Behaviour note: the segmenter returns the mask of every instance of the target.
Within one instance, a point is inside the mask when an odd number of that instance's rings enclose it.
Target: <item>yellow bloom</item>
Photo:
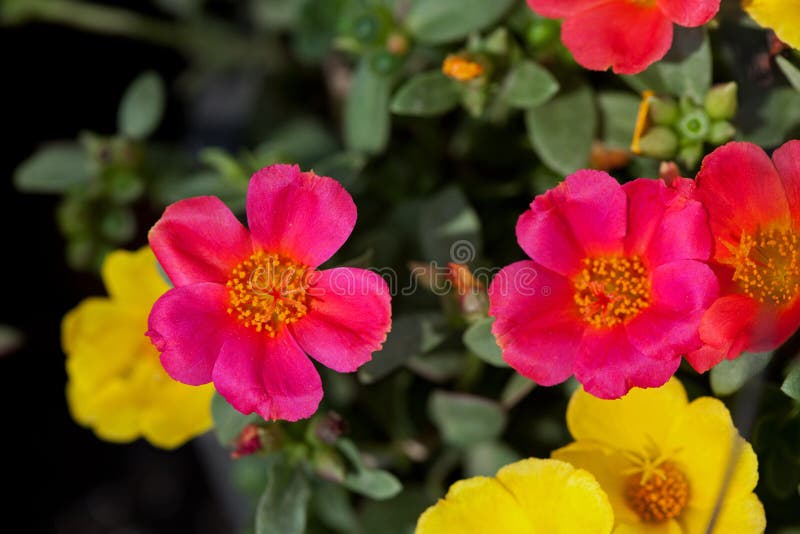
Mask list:
[[[762,26],[772,29],[781,40],[793,47],[800,49],[800,3],[796,0],[743,0],[743,6],[752,18]]]
[[[613,513],[607,497],[595,479],[587,472],[560,461],[532,458],[511,464],[500,469],[495,478],[477,477],[456,482],[449,490],[446,497],[426,510],[419,519],[415,534],[527,534],[536,533],[559,534],[610,534],[613,527]]]
[[[141,436],[157,447],[174,448],[211,428],[210,404],[213,391],[212,385],[193,387],[173,381],[161,367],[158,354],[145,335],[151,304],[169,288],[158,272],[155,257],[147,246],[136,252],[118,251],[109,254],[103,266],[102,277],[110,296],[87,298],[65,316],[62,323],[62,347],[67,356],[66,364],[68,379],[66,394],[72,416],[80,424],[92,428],[98,437],[112,442],[129,442]]]
[[[580,389],[572,396],[567,413],[567,424],[575,441],[551,455],[592,473],[606,492],[613,507],[617,523],[615,534],[706,534],[726,478],[730,461],[734,460],[721,509],[713,530],[715,534],[761,534],[765,528],[764,509],[753,491],[758,480],[757,459],[750,445],[740,437],[724,404],[716,399],[708,397],[699,398],[690,403],[680,382],[675,378],[659,389],[633,389],[625,397],[615,400],[599,400]]]

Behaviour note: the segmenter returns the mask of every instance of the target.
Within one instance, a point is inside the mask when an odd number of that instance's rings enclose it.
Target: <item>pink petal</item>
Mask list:
[[[216,197],[205,196],[181,200],[167,207],[160,220],[153,226],[148,235],[150,245],[159,262],[175,286],[181,286],[201,282],[225,283],[234,267],[253,253],[249,233],[222,201]]]
[[[617,74],[634,74],[645,70],[648,66],[664,57],[671,45],[673,34],[672,22],[657,8],[640,6],[625,0],[609,0],[573,14],[566,19],[562,27],[562,40],[567,48],[572,52],[577,62],[586,68],[594,70],[605,70],[611,67]]]
[[[527,0],[528,5],[533,11],[541,16],[551,18],[563,18],[571,14],[584,9],[598,3],[604,0]]]
[[[658,266],[651,274],[651,306],[626,325],[627,335],[632,345],[650,358],[669,360],[700,348],[702,344],[698,332],[701,319],[704,313],[718,296],[718,282],[712,271],[706,264],[688,259]]]
[[[789,207],[795,221],[800,221],[800,141],[795,140],[788,142],[778,149],[774,151],[772,158],[781,180],[787,196]]]
[[[711,20],[718,13],[720,6],[720,0],[658,0],[658,4],[662,11],[674,22],[682,26],[693,27],[702,26]]]
[[[621,186],[629,198],[628,233],[626,240],[626,252],[645,258],[648,264],[653,266],[678,260],[689,259],[707,260],[711,253],[711,237],[705,210],[699,202],[688,198],[676,189],[667,187],[662,180],[638,179]]]
[[[516,230],[518,242],[525,252],[538,263],[558,273],[570,276],[580,268],[580,261],[587,256],[620,252],[626,229],[627,198],[616,180],[604,172],[584,170],[571,175],[561,184],[535,199],[531,205],[531,209],[520,217]]]
[[[623,327],[602,330],[587,329],[580,344],[575,362],[575,375],[586,391],[597,397],[605,399],[617,399],[634,387],[659,387],[666,383],[678,368],[681,360],[680,356],[666,360],[649,358],[630,343]]]
[[[712,233],[716,239],[715,259],[720,261],[730,256],[729,244],[738,249],[742,230],[751,232],[770,223],[789,224],[790,212],[783,183],[771,160],[761,148],[749,143],[733,142],[716,149],[704,159],[697,180],[697,195],[707,209]]]
[[[708,347],[687,355],[687,360],[699,372],[704,372],[724,358],[735,358],[749,346],[752,333],[752,327],[758,313],[759,303],[744,295],[733,294],[724,296],[718,299],[713,303],[702,317],[699,332],[701,339]]]
[[[371,359],[372,353],[380,349],[390,328],[391,320],[391,309],[389,289],[385,281],[378,274],[364,269],[348,268],[337,268],[319,272],[319,276],[308,291],[312,296],[307,315],[291,326],[291,330],[300,346],[315,359],[324,365],[339,372],[352,372]]]
[[[531,261],[521,261],[505,267],[494,279],[489,288],[490,307],[489,314],[495,318],[492,329],[502,350],[504,360],[520,373],[542,385],[553,385],[564,381],[572,374],[574,357],[585,326],[576,312],[572,286],[569,280]]]
[[[272,165],[254,173],[250,183],[247,198],[247,213],[254,244],[269,252],[276,252],[309,266],[316,267],[331,257],[344,243],[354,228],[357,215],[356,208],[351,196],[338,182],[330,178],[302,172],[297,165]]]
[[[284,330],[273,338],[245,329],[241,335],[229,338],[223,346],[213,370],[214,385],[232,406],[242,413],[257,413],[265,419],[293,421],[309,417],[315,412],[323,395],[320,377],[310,360],[303,352],[288,331]]]
[[[172,289],[159,298],[153,306],[148,319],[148,335],[154,345],[161,354],[161,362],[164,368],[173,379],[191,385],[200,385],[212,381],[212,370],[221,348],[235,324],[227,313],[228,301],[228,291],[223,285],[212,283],[199,283]]]

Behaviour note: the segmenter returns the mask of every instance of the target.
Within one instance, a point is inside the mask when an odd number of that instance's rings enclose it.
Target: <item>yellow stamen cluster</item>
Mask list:
[[[800,294],[800,238],[792,229],[771,229],[757,232],[753,236],[743,231],[738,248],[734,250],[734,258],[732,263],[735,268],[733,279],[740,287],[745,294],[761,302],[779,305],[789,302]]]
[[[596,328],[611,327],[629,320],[650,305],[650,284],[645,266],[637,256],[629,258],[616,256],[601,258],[587,258],[583,260],[584,268],[574,280],[574,299],[584,320]]]
[[[257,332],[265,331],[273,338],[281,326],[295,322],[306,314],[308,309],[308,296],[306,291],[310,269],[274,254],[259,251],[236,266],[232,271],[226,286],[229,292],[229,305],[227,313],[235,316],[244,326],[254,328]]]
[[[689,501],[690,489],[687,477],[672,462],[664,462],[658,466],[646,471],[631,475],[626,481],[625,492],[626,502],[644,522],[657,523],[669,520],[679,516]]]
[[[460,55],[449,55],[442,64],[442,72],[449,77],[462,82],[469,81],[479,77],[484,74],[484,69],[481,64],[470,60]]]

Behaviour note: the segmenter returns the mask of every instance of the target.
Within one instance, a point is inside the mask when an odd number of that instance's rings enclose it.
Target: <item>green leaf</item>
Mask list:
[[[763,468],[767,485],[773,494],[782,499],[785,499],[796,493],[800,479],[800,465],[792,453],[788,449],[785,443],[777,443],[775,448],[767,452]]]
[[[442,266],[449,262],[466,263],[473,261],[481,249],[481,224],[477,214],[461,190],[455,187],[448,187],[431,197],[422,207],[419,219],[418,235],[425,258]]]
[[[710,382],[713,392],[718,396],[727,396],[736,392],[746,383],[748,379],[764,370],[772,357],[772,353],[744,353],[736,359],[732,360],[724,360],[710,370]]]
[[[414,0],[406,20],[406,26],[415,39],[420,42],[428,44],[439,44],[462,39],[471,33],[487,27],[494,23],[512,7],[516,0]]]
[[[781,390],[787,395],[796,401],[800,401],[800,365],[796,365],[789,373],[781,386]]]
[[[359,380],[363,383],[369,384],[381,379],[403,365],[411,358],[433,349],[444,339],[445,320],[441,315],[434,313],[418,313],[398,317],[393,320],[392,329],[388,335],[382,350],[374,353],[372,359],[361,367],[358,373]]]
[[[333,154],[317,162],[312,168],[318,175],[331,177],[338,181],[349,191],[353,194],[358,188],[358,181],[362,171],[367,163],[367,159],[364,155],[357,152],[348,152],[346,151]]]
[[[258,503],[255,521],[255,534],[304,534],[306,526],[307,507],[311,494],[308,480],[299,465],[295,466],[288,463],[285,458],[281,458],[272,464],[266,487]]]
[[[444,114],[457,106],[460,100],[459,84],[439,71],[431,71],[415,75],[400,87],[392,99],[390,108],[393,113],[401,115],[418,116],[432,116]]]
[[[797,67],[787,59],[781,56],[776,56],[776,61],[779,67],[782,71],[791,85],[798,91],[800,91],[800,69]]]
[[[534,149],[545,164],[552,169],[564,175],[570,174],[581,168],[587,167],[596,128],[596,113],[592,90],[585,86],[568,93],[562,93],[546,105],[528,110],[525,116],[528,134]]]
[[[536,387],[536,383],[524,376],[515,372],[511,376],[505,386],[501,394],[501,404],[506,410],[510,410]]]
[[[523,61],[513,68],[506,79],[503,93],[503,97],[508,104],[514,107],[525,109],[536,107],[545,103],[555,96],[560,87],[558,81],[544,68],[532,61]]]
[[[134,139],[143,139],[149,136],[157,127],[161,120],[164,111],[166,97],[164,84],[159,75],[154,72],[145,72],[135,79],[127,89],[123,96],[118,110],[117,121],[118,129],[121,134]]]
[[[752,114],[758,123],[744,126],[746,134],[742,136],[742,140],[750,142],[766,147],[774,147],[782,144],[793,130],[800,126],[800,92],[788,87],[780,87],[767,93],[765,97],[758,97],[758,110]]]
[[[15,187],[22,192],[41,193],[61,193],[76,185],[83,184],[89,181],[92,177],[90,160],[84,149],[76,143],[59,142],[46,145],[20,164],[15,171],[13,178]]]
[[[392,499],[383,501],[366,501],[361,508],[362,529],[360,534],[413,534],[418,518],[433,502],[427,493],[420,488],[409,487]],[[345,531],[349,534],[357,534],[352,531]]]
[[[610,91],[599,94],[598,100],[602,121],[602,139],[608,146],[628,150],[632,141],[640,104],[640,99],[630,93],[617,91]]]
[[[464,469],[466,477],[485,476],[494,476],[500,468],[521,459],[521,456],[504,443],[498,442],[486,442],[477,444],[467,449],[465,457],[465,465]]]
[[[698,103],[702,102],[706,93],[711,88],[712,76],[712,56],[710,44],[705,30],[698,28],[688,28],[676,27],[672,48],[664,59],[656,63],[640,74],[622,77],[626,82],[639,92],[649,89],[659,94],[671,94],[677,96],[690,96]]]
[[[220,443],[225,446],[229,446],[239,435],[244,427],[253,423],[263,422],[262,418],[255,414],[245,415],[235,409],[217,392],[215,392],[211,404],[211,413],[214,424],[214,431]]]
[[[382,152],[389,140],[390,126],[389,100],[391,87],[390,77],[375,73],[370,65],[369,57],[365,57],[360,61],[353,78],[352,84],[345,103],[344,116],[344,136],[347,147],[356,151],[362,151],[369,154],[376,154]]]
[[[506,425],[506,415],[500,405],[495,402],[477,396],[441,391],[434,391],[429,400],[428,411],[431,418],[438,428],[444,441],[453,446],[466,447],[496,439],[503,431]]]
[[[317,517],[328,527],[338,532],[359,532],[359,527],[358,519],[350,501],[350,494],[341,485],[322,479],[316,478],[314,484],[311,507]]]
[[[502,357],[502,352],[496,341],[495,337],[491,331],[491,327],[494,321],[493,317],[487,317],[471,325],[463,334],[463,342],[468,349],[482,360],[487,363],[496,367],[509,367]]]
[[[347,458],[355,469],[347,473],[343,485],[352,491],[376,500],[383,500],[392,498],[402,491],[402,485],[396,477],[387,471],[364,466],[359,452],[353,442],[348,439],[344,438],[336,441],[337,447]]]

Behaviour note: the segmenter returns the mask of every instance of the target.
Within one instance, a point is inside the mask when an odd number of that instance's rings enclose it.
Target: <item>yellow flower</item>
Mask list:
[[[800,49],[800,3],[796,0],[743,0],[743,6],[750,16],[762,26],[772,29],[781,40],[793,47]]]
[[[707,534],[717,502],[728,474],[730,479],[713,534],[761,534],[765,528],[764,508],[753,492],[758,479],[757,459],[750,445],[740,437],[724,404],[712,397],[701,397],[689,403],[683,385],[674,378],[663,387],[656,389],[633,389],[625,397],[615,400],[599,400],[580,389],[572,396],[567,413],[567,423],[575,442],[553,452],[552,457],[566,461],[593,474],[608,495],[617,521],[615,534]]]
[[[536,533],[559,534],[610,534],[613,527],[613,513],[607,497],[591,474],[561,461],[531,458],[511,464],[500,469],[495,478],[477,477],[456,482],[449,490],[446,497],[426,510],[419,519],[415,534],[527,534]]]
[[[169,288],[158,272],[155,257],[149,248],[145,247],[136,252],[118,251],[109,254],[102,268],[102,277],[110,296],[87,298],[65,316],[62,323],[62,347],[67,356],[66,364],[68,379],[66,394],[72,417],[80,424],[92,428],[99,438],[114,442],[129,442],[141,436],[157,447],[174,448],[211,428],[210,403],[214,391],[212,385],[192,387],[173,381],[161,367],[158,354],[145,335],[151,304]]]

